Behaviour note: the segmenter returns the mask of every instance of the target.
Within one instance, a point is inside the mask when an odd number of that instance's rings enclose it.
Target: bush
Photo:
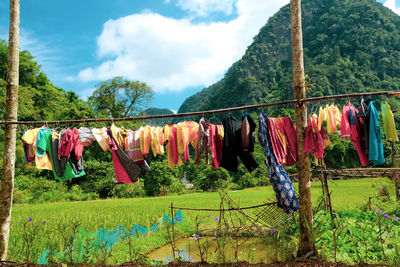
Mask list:
[[[144,189],[147,195],[152,196],[157,196],[166,194],[168,188],[173,182],[174,177],[173,172],[168,166],[166,161],[159,162],[155,161],[156,162],[152,162],[150,166],[151,170],[145,175],[144,180]]]
[[[146,193],[144,189],[144,185],[142,182],[138,181],[138,182],[131,184],[121,184],[116,186],[113,191],[113,195],[116,197],[121,198],[127,198],[142,197],[146,196]]]
[[[204,191],[212,191],[216,190],[220,188],[227,188],[227,187],[231,181],[231,178],[228,171],[227,170],[222,168],[216,169],[211,168],[211,166],[206,166],[206,167],[200,175],[193,181],[195,185],[196,186]]]

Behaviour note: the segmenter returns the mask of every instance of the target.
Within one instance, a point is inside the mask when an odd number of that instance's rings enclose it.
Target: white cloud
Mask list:
[[[178,0],[177,6],[179,7],[183,10],[188,11],[197,16],[208,16],[206,15],[212,12],[219,12],[224,13],[228,15],[232,14],[233,10],[233,7],[235,0]]]
[[[390,9],[394,12],[398,14],[399,16],[400,14],[400,6],[398,7],[396,7],[396,0],[388,0],[384,3],[384,7],[385,6]]]
[[[82,70],[79,74],[79,78],[84,81],[96,81],[108,79],[114,76],[121,75],[133,80],[139,80],[147,83],[156,91],[175,91],[194,86],[207,86],[221,78],[228,68],[243,55],[246,49],[252,42],[252,38],[274,13],[290,0],[234,0],[237,13],[237,17],[228,22],[195,23],[188,19],[176,19],[162,16],[156,13],[136,14],[124,17],[117,20],[109,20],[103,26],[103,31],[97,40],[98,46],[98,57],[104,61],[100,65]]]

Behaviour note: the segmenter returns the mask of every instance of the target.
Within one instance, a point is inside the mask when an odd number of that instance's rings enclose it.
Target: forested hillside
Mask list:
[[[364,92],[382,90],[398,90],[400,86],[400,17],[390,10],[374,0],[303,0],[302,5],[305,71],[311,82],[311,90],[307,92],[307,96],[316,96],[354,92]],[[284,100],[293,98],[290,17],[290,8],[288,4],[269,19],[267,23],[254,38],[254,42],[249,46],[244,56],[230,67],[223,79],[189,98],[183,103],[178,112],[186,112]]]

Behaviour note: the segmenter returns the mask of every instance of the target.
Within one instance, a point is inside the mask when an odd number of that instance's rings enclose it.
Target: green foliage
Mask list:
[[[145,83],[137,81],[130,81],[120,76],[118,76],[111,79],[99,83],[96,90],[93,93],[88,99],[89,105],[99,114],[104,117],[111,117],[115,118],[131,116],[140,111],[148,102],[152,96],[152,89]]]
[[[166,195],[168,186],[172,185],[175,179],[172,169],[167,166],[167,161],[158,162],[152,162],[150,166],[151,170],[144,177],[144,189],[149,196],[153,196]]]
[[[216,169],[211,168],[211,166],[205,164],[206,168],[202,170],[204,171],[200,173],[199,173],[195,180],[193,180],[193,182],[196,186],[204,191],[214,191],[218,189],[222,189],[227,187],[229,184],[231,180],[231,178],[228,171],[222,168]]]

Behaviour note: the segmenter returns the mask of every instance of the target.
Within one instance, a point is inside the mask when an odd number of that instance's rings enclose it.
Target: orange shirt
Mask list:
[[[177,124],[177,132],[178,152],[181,156],[183,153],[185,162],[189,162],[189,146],[188,148],[189,142],[195,150],[197,147],[197,141],[199,126],[199,124],[193,121],[186,121]]]

